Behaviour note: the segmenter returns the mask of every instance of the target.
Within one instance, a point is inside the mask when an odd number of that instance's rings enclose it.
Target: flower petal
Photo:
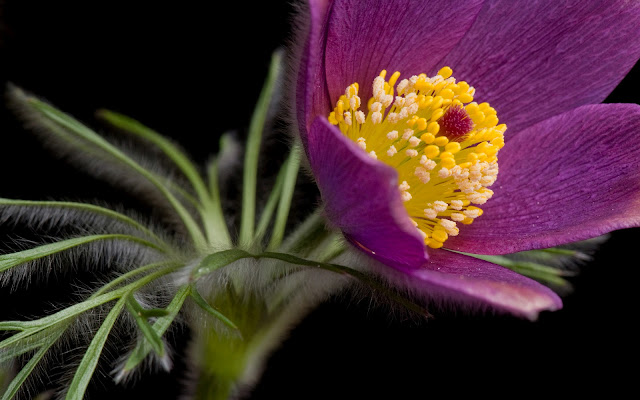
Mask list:
[[[433,299],[450,300],[465,303],[472,307],[488,306],[494,309],[504,311],[533,320],[537,318],[539,312],[546,310],[554,311],[562,308],[562,301],[552,290],[533,280],[497,265],[471,257],[443,250],[430,252],[430,259],[425,268],[410,271],[406,273],[414,279],[408,283],[411,287]]]
[[[617,85],[633,66],[640,56],[640,2],[623,0],[606,2],[577,0],[567,1],[529,1],[494,0],[486,2],[473,26],[450,54],[443,61],[452,68],[457,78],[466,80],[477,89],[476,100],[489,102],[498,112],[500,119],[508,125],[507,136],[517,133],[522,129],[535,123],[582,105],[600,103]]]
[[[299,59],[296,86],[296,115],[301,139],[306,151],[307,149],[307,135],[314,117],[318,115],[327,115],[330,107],[330,100],[327,93],[324,72],[324,37],[327,33],[324,31],[326,15],[330,6],[331,0],[308,0],[306,10],[298,16],[299,23],[295,25],[299,31],[296,36],[305,38],[303,43],[299,43],[302,47],[296,50],[301,54],[291,59]]]
[[[328,21],[325,60],[326,77],[330,98],[336,102],[347,86],[355,82],[359,82],[361,97],[365,103],[371,95],[373,79],[384,69],[392,73],[398,69],[405,77],[434,70],[443,57],[455,46],[471,26],[482,5],[482,1],[426,1],[404,0],[386,1],[336,0],[333,5]]]
[[[323,117],[318,117],[313,122],[308,140],[309,152],[309,161],[322,196],[327,219],[342,230],[346,238],[367,254],[387,265],[397,268],[418,268],[428,259],[423,241],[410,219],[403,205],[398,188],[397,174],[395,170],[372,158],[346,137]]]
[[[594,237],[618,229],[640,226],[640,142],[637,137],[640,130],[640,106],[631,104],[602,104],[584,106],[536,124],[512,138],[500,152],[500,170],[496,184],[492,188],[496,194],[482,207],[485,213],[472,224],[461,228],[459,236],[448,240],[446,246],[451,249],[480,254],[502,254],[538,248],[545,248]]]

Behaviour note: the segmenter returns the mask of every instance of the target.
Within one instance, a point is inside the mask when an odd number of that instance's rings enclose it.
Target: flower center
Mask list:
[[[368,114],[360,110],[359,83],[350,84],[327,119],[372,157],[396,169],[399,177],[399,189],[407,212],[429,247],[440,248],[449,236],[456,236],[460,232],[457,223],[469,224],[482,214],[482,210],[471,204],[482,205],[494,195],[488,187],[495,182],[498,172],[497,153],[504,145],[505,124],[498,125],[496,111],[487,103],[478,104],[472,100],[476,90],[463,81],[456,82],[449,67],[443,67],[434,78],[423,74],[402,80],[395,86],[401,73],[395,72],[387,82],[385,69],[373,80],[373,97],[367,102]]]

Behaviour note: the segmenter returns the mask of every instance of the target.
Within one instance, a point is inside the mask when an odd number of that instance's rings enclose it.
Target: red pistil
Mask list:
[[[440,128],[440,134],[446,136],[450,141],[461,142],[465,137],[473,128],[473,122],[463,107],[459,106],[454,106],[447,109],[443,116],[438,121]]]

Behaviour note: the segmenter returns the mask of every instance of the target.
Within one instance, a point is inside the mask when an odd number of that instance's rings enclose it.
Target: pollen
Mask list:
[[[488,188],[495,183],[498,173],[498,152],[504,145],[505,124],[499,124],[496,110],[487,103],[474,103],[475,89],[465,81],[456,81],[451,68],[443,67],[432,77],[422,74],[400,80],[400,73],[395,71],[387,81],[387,71],[383,70],[372,82],[372,97],[366,102],[360,100],[358,83],[351,84],[336,102],[335,109],[328,116],[329,121],[371,157],[392,167],[398,172],[398,190],[406,210],[426,245],[434,249],[441,248],[449,237],[464,233],[464,225],[470,224],[484,213],[479,206],[490,200],[494,192]]]

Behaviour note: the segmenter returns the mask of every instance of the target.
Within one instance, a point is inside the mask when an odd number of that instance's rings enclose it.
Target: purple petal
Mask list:
[[[584,106],[534,125],[511,139],[501,151],[499,157],[500,170],[497,182],[492,186],[495,196],[482,207],[485,213],[470,225],[461,227],[459,236],[449,239],[446,244],[448,248],[468,252],[484,254],[502,254],[538,248],[544,248],[594,237],[611,231],[640,225],[640,142],[637,137],[640,130],[640,106],[631,104],[602,104]]]
[[[434,300],[446,301],[451,300],[462,303],[474,308],[487,306],[494,309],[535,320],[539,312],[546,310],[554,311],[562,308],[562,301],[553,291],[537,282],[500,266],[478,259],[444,250],[430,252],[430,259],[425,268],[413,270],[405,272],[412,278],[406,284],[418,293]]]
[[[349,84],[356,82],[360,83],[361,97],[365,103],[371,95],[373,79],[385,68],[390,74],[397,70],[405,77],[421,73],[427,73],[437,69],[439,61],[454,47],[470,27],[481,7],[483,1],[422,1],[400,0],[391,1],[383,0],[370,1],[352,0],[338,0],[333,3],[328,22],[325,59],[326,65],[326,77],[330,98],[335,102]]]
[[[423,241],[409,218],[400,198],[396,170],[372,158],[346,137],[323,117],[318,117],[313,122],[308,140],[309,152],[309,161],[322,196],[327,219],[333,224],[341,229],[345,236],[361,250],[385,264],[397,268],[409,269],[421,267],[428,258]]]
[[[477,89],[476,100],[489,102],[497,110],[500,120],[508,125],[507,135],[512,135],[535,123],[582,105],[600,103],[617,85],[633,66],[640,56],[640,1],[533,1],[492,0],[486,3],[473,26],[450,54],[443,61],[452,68],[456,78],[465,80]]]
[[[331,4],[331,0],[309,0],[305,11],[298,16],[298,28],[297,36],[305,39],[298,44],[302,46],[293,52],[298,52],[297,57],[291,57],[299,60],[296,85],[296,115],[298,122],[298,127],[305,150],[307,150],[307,136],[314,117],[318,115],[328,115],[331,103],[326,90],[326,84],[324,76],[324,37],[327,33],[324,31],[326,15]]]

